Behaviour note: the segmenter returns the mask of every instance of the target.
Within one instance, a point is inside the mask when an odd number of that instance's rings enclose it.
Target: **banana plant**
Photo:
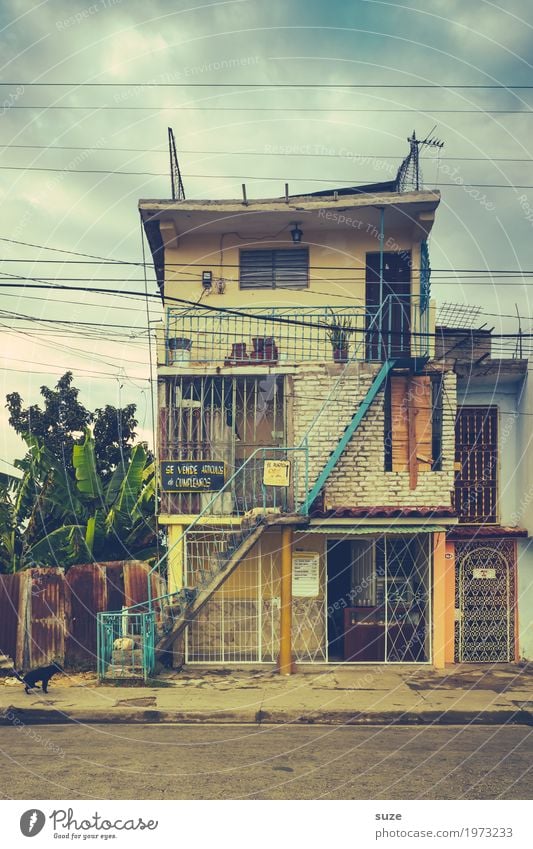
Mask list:
[[[34,438],[28,438],[29,453],[22,477],[14,484],[3,484],[0,479],[0,520],[4,529],[0,538],[0,560],[12,570],[33,564],[67,566],[83,562],[135,558],[150,560],[157,555],[157,534],[155,516],[155,464],[150,462],[144,445],[135,446],[128,461],[119,465],[106,483],[97,473],[94,438],[87,428],[82,443],[74,445],[72,458],[75,475],[75,482]],[[8,485],[13,490],[6,498]]]

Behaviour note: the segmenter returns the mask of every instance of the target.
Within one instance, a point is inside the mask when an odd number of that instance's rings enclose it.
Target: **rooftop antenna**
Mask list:
[[[430,147],[440,149],[444,146],[444,142],[431,136],[435,129],[436,125],[428,136],[423,140],[417,139],[414,129],[412,135],[407,140],[410,146],[409,153],[402,162],[398,170],[396,178],[396,186],[398,192],[418,191],[422,189],[422,174],[419,162],[420,156],[420,148],[425,147]]]
[[[174,136],[172,128],[168,127],[168,132],[169,155],[170,163],[170,172],[171,182],[172,200],[185,200],[185,193],[181,175]]]

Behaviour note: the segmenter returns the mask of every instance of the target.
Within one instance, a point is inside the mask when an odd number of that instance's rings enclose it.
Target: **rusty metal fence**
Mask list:
[[[17,668],[26,669],[57,660],[68,666],[96,668],[97,644],[97,613],[117,609],[145,600],[149,567],[142,561],[114,561],[116,562],[82,564],[71,567],[67,572],[57,567],[34,567],[15,574],[0,574],[0,652],[11,658]],[[154,595],[161,595],[162,588],[159,577],[154,575]]]

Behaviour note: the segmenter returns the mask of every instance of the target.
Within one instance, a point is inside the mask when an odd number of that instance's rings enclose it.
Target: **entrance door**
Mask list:
[[[330,540],[327,547],[327,596],[328,618],[327,623],[328,657],[329,661],[334,661],[344,660],[344,611],[350,607],[350,595],[352,583],[352,545],[350,540]]]
[[[382,361],[391,357],[410,356],[411,292],[411,255],[409,251],[383,253],[383,281],[380,285],[380,253],[366,253],[366,294],[367,328],[372,327],[372,331],[367,334],[367,359]],[[375,319],[381,306],[381,316]]]
[[[482,543],[456,543],[456,607],[458,615],[456,621],[455,662],[507,662],[515,660],[515,543],[509,540]]]

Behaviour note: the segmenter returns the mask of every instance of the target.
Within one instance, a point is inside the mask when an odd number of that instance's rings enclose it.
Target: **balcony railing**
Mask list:
[[[420,300],[405,296],[388,295],[381,306],[254,307],[211,309],[201,306],[182,308],[168,307],[166,330],[166,365],[213,364],[231,366],[279,365],[309,361],[333,361],[344,363],[354,360],[381,362],[394,357],[425,357],[428,352],[429,307],[421,309]]]

